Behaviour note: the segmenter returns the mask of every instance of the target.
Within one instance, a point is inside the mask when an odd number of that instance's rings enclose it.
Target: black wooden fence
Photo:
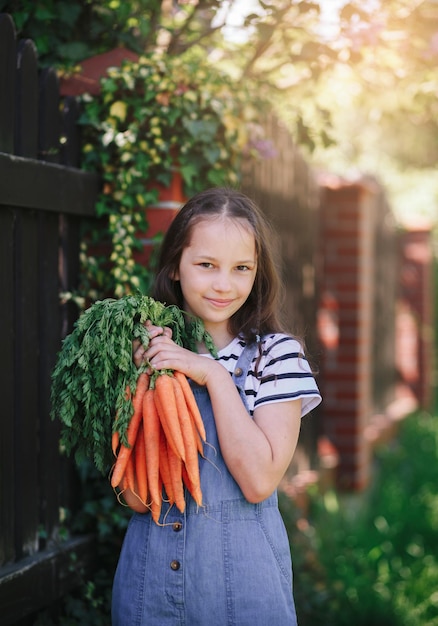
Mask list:
[[[60,292],[74,290],[78,274],[80,219],[93,214],[98,182],[95,177],[78,169],[79,145],[77,126],[78,107],[74,98],[60,102],[57,74],[51,69],[38,73],[36,51],[32,40],[17,41],[13,20],[6,14],[0,14],[0,385],[2,401],[0,419],[0,621],[3,626],[19,622],[38,609],[53,604],[75,581],[76,572],[69,567],[69,555],[74,550],[78,568],[86,563],[90,553],[86,538],[72,539],[61,544],[57,541],[63,509],[71,507],[69,487],[70,466],[58,453],[58,425],[49,419],[50,375],[62,337],[70,331],[76,312],[60,302]]]
[[[309,356],[316,368],[320,357],[316,318],[318,302],[318,273],[319,201],[320,191],[313,172],[294,143],[289,132],[275,116],[270,116],[263,124],[267,139],[273,143],[273,155],[269,158],[244,162],[243,191],[253,198],[262,209],[273,226],[278,245],[278,259],[280,263],[284,290],[283,307],[283,318],[288,330],[304,339]],[[319,411],[315,411],[310,419],[303,420],[298,448],[289,472],[293,475],[314,465],[319,431]]]

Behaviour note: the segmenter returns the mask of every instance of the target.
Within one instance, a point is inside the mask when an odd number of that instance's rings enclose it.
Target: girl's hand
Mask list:
[[[145,362],[146,358],[146,351],[144,347],[140,341],[137,339],[133,341],[133,360],[137,368],[138,368]],[[170,338],[172,337],[172,330],[166,326],[165,328],[157,326],[152,325],[150,321],[147,321],[145,325],[149,335],[150,341],[152,341],[156,336],[164,335]]]
[[[146,360],[149,362],[152,367],[158,370],[165,369],[177,370],[184,374],[195,382],[201,385],[205,385],[208,377],[217,368],[223,369],[222,365],[210,358],[197,354],[178,345],[172,339],[172,334],[171,329],[147,326],[151,339],[147,350],[138,347],[134,354],[134,361],[140,364]]]

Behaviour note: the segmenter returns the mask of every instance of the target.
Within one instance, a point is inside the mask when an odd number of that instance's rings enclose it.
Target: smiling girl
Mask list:
[[[199,509],[188,494],[185,514],[173,509],[163,513],[159,526],[146,514],[136,513],[130,521],[115,577],[113,592],[113,626],[155,625],[208,626],[295,626],[296,620],[292,589],[292,569],[289,543],[278,507],[277,488],[291,461],[298,441],[301,418],[319,404],[321,397],[300,343],[283,329],[278,319],[280,283],[273,260],[270,230],[262,214],[249,198],[237,191],[219,188],[205,191],[190,199],[174,219],[163,241],[153,298],[174,305],[202,319],[218,350],[218,356],[215,360],[201,343],[196,354],[174,343],[169,329],[149,326],[151,340],[147,350],[135,343],[134,360],[138,366],[146,359],[154,368],[179,370],[189,378],[206,427],[208,445],[199,464],[204,506]]]

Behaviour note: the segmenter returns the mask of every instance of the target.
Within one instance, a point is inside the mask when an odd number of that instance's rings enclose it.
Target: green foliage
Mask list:
[[[155,41],[157,34],[155,27],[157,19],[161,14],[161,3],[156,0],[132,0],[128,2],[117,0],[45,0],[39,3],[32,0],[0,0],[0,11],[9,13],[13,16],[19,38],[29,38],[33,40],[38,50],[39,62],[42,67],[52,66],[71,69],[84,59],[105,52],[121,45],[138,52],[144,51],[146,44]]]
[[[436,480],[436,470],[438,459],[438,421],[426,414],[417,414],[407,419],[402,425],[399,438],[394,444],[378,451],[373,485],[369,493],[350,498],[331,492],[321,495],[315,492],[311,499],[312,507],[309,523],[302,531],[290,520],[292,554],[295,561],[297,610],[301,626],[346,626],[352,623],[359,625],[438,626],[438,559],[436,553],[436,539],[438,527],[438,484]]]
[[[186,197],[209,186],[236,186],[239,182],[240,165],[244,154],[256,153],[254,141],[260,137],[260,127],[256,122],[263,107],[248,86],[240,88],[226,75],[216,70],[193,50],[177,58],[157,54],[141,57],[138,62],[126,62],[119,68],[112,68],[101,83],[101,94],[93,98],[84,97],[83,133],[84,137],[83,168],[99,173],[103,181],[103,191],[97,202],[97,213],[107,220],[107,236],[111,251],[111,269],[103,268],[98,258],[88,252],[84,259],[90,281],[104,291],[120,296],[138,288],[147,291],[149,270],[136,263],[134,255],[139,232],[147,228],[147,207],[157,200],[157,184],[168,187],[176,169],[181,173]]]
[[[141,294],[122,297],[118,300],[108,299],[96,302],[83,313],[75,324],[74,330],[65,338],[52,374],[51,409],[52,418],[59,418],[62,423],[61,443],[68,455],[74,450],[78,463],[90,457],[99,471],[106,473],[112,463],[111,441],[112,431],[118,429],[123,444],[127,445],[126,432],[133,411],[131,395],[126,393],[126,389],[135,390],[138,376],[144,368],[137,369],[132,358],[132,340],[139,339],[146,349],[149,342],[148,334],[144,324],[148,319],[154,325],[172,328],[173,341],[196,352],[196,342],[202,339],[213,354],[215,349],[211,339],[204,329],[201,319],[187,317],[177,306],[167,306]],[[152,378],[159,372],[152,372]],[[117,414],[117,429],[115,421]]]

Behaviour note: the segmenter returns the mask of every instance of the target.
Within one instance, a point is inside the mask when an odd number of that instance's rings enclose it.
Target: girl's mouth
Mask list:
[[[207,301],[213,306],[217,308],[225,308],[229,306],[233,301],[232,299],[223,299],[207,298]]]

